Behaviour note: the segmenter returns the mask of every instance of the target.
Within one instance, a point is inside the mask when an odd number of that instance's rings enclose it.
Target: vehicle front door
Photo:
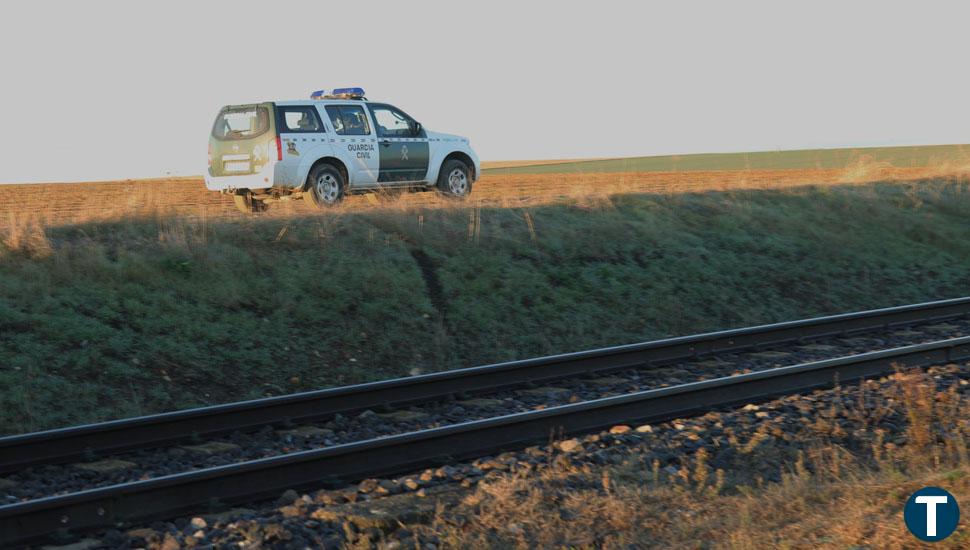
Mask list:
[[[378,177],[379,159],[377,151],[377,142],[370,123],[362,104],[332,104],[325,108],[336,135],[333,144],[335,150],[342,150],[351,163],[348,169],[350,173],[350,184],[354,187],[370,187],[375,185]]]
[[[429,160],[429,145],[426,132],[410,117],[402,111],[390,105],[370,103],[369,107],[376,127],[380,158],[379,176],[378,181],[383,184],[425,181],[428,172]]]
[[[282,154],[282,159],[277,165],[277,183],[289,186],[301,186],[304,182],[296,181],[301,160],[308,150],[317,146],[326,139],[326,131],[318,112],[312,105],[277,105],[277,125],[281,142]]]

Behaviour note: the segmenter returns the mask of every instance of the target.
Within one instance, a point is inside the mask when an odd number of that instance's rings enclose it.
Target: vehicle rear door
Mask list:
[[[376,129],[380,155],[379,182],[389,184],[424,181],[428,173],[429,161],[429,145],[426,132],[409,116],[399,109],[388,104],[368,103]]]
[[[326,105],[325,109],[336,134],[333,145],[335,150],[341,150],[346,158],[350,159],[352,165],[348,167],[352,187],[370,187],[375,186],[378,178],[379,160],[377,152],[377,142],[369,119],[361,102],[352,104],[332,104]]]
[[[209,141],[209,174],[216,177],[254,174],[260,172],[267,164],[275,159],[273,106],[270,102],[261,104],[229,106],[222,109],[216,119]]]
[[[318,112],[314,105],[276,105],[277,125],[281,142],[282,154],[282,159],[277,165],[277,183],[292,186],[301,186],[304,182],[296,181],[300,164],[303,157],[309,150],[318,146],[326,137],[326,131]]]

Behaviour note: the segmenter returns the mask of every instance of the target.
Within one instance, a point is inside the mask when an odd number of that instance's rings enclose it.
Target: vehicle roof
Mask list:
[[[351,99],[304,99],[300,100],[290,100],[278,101],[272,102],[277,105],[286,106],[293,105],[340,104],[353,104],[372,103],[372,101]]]

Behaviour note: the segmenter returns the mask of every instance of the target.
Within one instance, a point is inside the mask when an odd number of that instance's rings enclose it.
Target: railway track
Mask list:
[[[736,375],[720,372],[718,377],[663,387],[651,381],[647,389],[433,427],[157,477],[40,498],[0,506],[0,545],[28,540],[61,530],[82,530],[177,513],[212,504],[214,498],[223,504],[275,495],[287,488],[342,482],[422,468],[427,465],[465,459],[550,438],[550,433],[576,433],[634,420],[655,422],[736,404],[752,402],[778,395],[891,372],[895,365],[917,367],[970,359],[970,335],[779,367]],[[0,439],[0,467],[8,471],[172,444],[205,436],[322,418],[381,407],[392,407],[502,390],[514,386],[630,369],[657,370],[682,361],[775,347],[887,331],[922,333],[904,328],[948,321],[961,323],[970,312],[970,298],[959,299],[748,328],[446,372],[408,378],[4,438]]]

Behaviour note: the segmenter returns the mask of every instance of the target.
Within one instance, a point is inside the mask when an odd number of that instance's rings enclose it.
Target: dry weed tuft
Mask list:
[[[49,257],[53,251],[51,243],[47,236],[43,225],[37,215],[10,213],[6,224],[0,226],[0,244],[10,252],[25,254],[32,257]]]
[[[837,181],[841,183],[865,183],[883,180],[892,179],[897,170],[890,163],[883,161],[877,161],[869,155],[863,155],[848,164],[842,171]]]
[[[175,217],[160,217],[158,221],[158,242],[168,249],[190,252],[197,250],[204,250],[207,240],[205,222]]]

